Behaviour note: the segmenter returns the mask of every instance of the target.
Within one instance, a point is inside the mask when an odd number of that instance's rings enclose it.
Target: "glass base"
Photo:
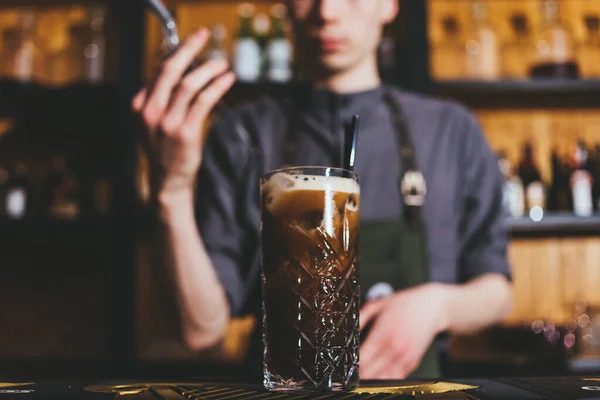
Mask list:
[[[265,371],[263,375],[263,382],[264,386],[267,390],[274,391],[312,392],[344,392],[353,390],[358,387],[358,379],[353,380],[347,384],[339,382],[328,382],[317,384],[309,380],[302,380],[286,379],[274,374]]]

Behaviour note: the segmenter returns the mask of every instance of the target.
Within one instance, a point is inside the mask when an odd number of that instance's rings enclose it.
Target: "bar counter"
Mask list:
[[[245,383],[213,380],[207,381],[198,378],[163,381],[154,380],[150,382],[140,381],[55,381],[35,380],[0,382],[0,398],[71,399],[160,399],[164,400],[237,399],[347,399],[463,399],[467,400],[512,399],[542,400],[547,399],[573,400],[578,399],[600,399],[600,377],[536,377],[538,378],[469,379],[434,381],[372,381],[362,383],[358,389],[353,392],[326,393],[268,392],[258,383]]]

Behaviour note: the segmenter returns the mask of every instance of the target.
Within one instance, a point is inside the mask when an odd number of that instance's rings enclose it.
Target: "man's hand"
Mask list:
[[[437,334],[443,331],[447,325],[445,309],[445,290],[442,284],[431,283],[399,292],[387,298],[368,303],[362,308],[360,315],[361,330],[372,321],[372,327],[364,343],[360,349],[360,373],[361,379],[404,379],[419,366],[422,358]]]
[[[134,111],[142,117],[144,128],[142,143],[150,159],[151,171],[151,183],[153,195],[158,196],[180,192],[189,192],[193,189],[196,175],[201,163],[202,149],[204,142],[202,135],[207,117],[210,111],[231,86],[235,79],[233,73],[227,72],[228,66],[225,61],[208,61],[184,76],[186,70],[206,44],[209,34],[205,28],[191,35],[172,56],[163,63],[155,80],[137,94],[132,103]]]

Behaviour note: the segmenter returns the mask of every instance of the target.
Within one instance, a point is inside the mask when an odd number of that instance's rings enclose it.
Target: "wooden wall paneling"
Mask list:
[[[579,113],[580,114],[578,130],[581,137],[583,137],[586,142],[588,146],[595,147],[597,144],[600,145],[600,110],[588,109],[590,110],[580,110]]]
[[[511,241],[509,248],[509,257],[513,271],[514,310],[505,322],[509,325],[527,324],[536,319],[562,324],[574,316],[574,306],[577,301],[584,300],[597,308],[600,304],[600,265],[597,261],[600,257],[600,238],[547,238],[542,239],[516,239]]]
[[[587,255],[585,251],[585,239],[563,239],[560,244],[561,253],[560,255],[563,299],[563,311],[567,317],[573,317],[575,314],[575,304],[580,301],[586,300],[586,293],[584,293],[584,279],[587,262]]]
[[[541,316],[553,321],[558,324],[563,324],[567,319],[563,306],[564,302],[562,288],[563,283],[561,271],[563,266],[561,256],[560,239],[543,239],[543,248],[538,256],[531,261],[535,265],[536,273],[542,284],[537,291],[540,301],[536,304]],[[542,262],[536,263],[536,259],[542,258]]]
[[[531,281],[531,270],[529,267],[527,255],[529,242],[525,240],[518,240],[510,242],[509,251],[509,258],[511,265],[513,284],[514,307],[512,312],[507,319],[506,323],[511,324],[517,324],[530,318],[531,314]]]
[[[556,323],[562,320],[562,307],[560,261],[560,249],[556,239],[536,239],[529,241],[529,245],[527,249],[527,256],[523,260],[524,263],[523,268],[529,266],[531,282],[530,297],[531,304],[530,309],[530,315],[531,319],[541,319],[547,321],[552,321]]]
[[[591,305],[596,309],[600,309],[600,259],[600,238],[587,238],[584,242],[584,250],[587,263],[583,266],[584,270],[582,278],[582,285],[585,296],[589,303]]]

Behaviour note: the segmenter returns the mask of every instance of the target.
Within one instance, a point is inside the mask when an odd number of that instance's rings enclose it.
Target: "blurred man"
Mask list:
[[[289,0],[289,6],[294,26],[297,59],[301,62],[303,81],[281,99],[267,97],[227,113],[212,127],[206,139],[202,136],[209,112],[235,81],[225,62],[210,61],[184,76],[184,71],[208,41],[206,29],[189,37],[177,53],[165,62],[153,86],[141,90],[132,104],[145,123],[144,139],[151,162],[151,185],[158,218],[156,246],[162,248],[164,269],[174,278],[184,341],[190,349],[201,350],[219,342],[231,317],[251,312],[260,313],[260,271],[258,177],[264,172],[286,165],[339,165],[342,151],[343,124],[354,114],[361,115],[361,133],[358,143],[356,169],[361,179],[361,283],[366,302],[361,311],[361,328],[370,327],[360,350],[361,379],[405,378],[411,374],[433,377],[439,375],[434,342],[443,331],[464,335],[503,321],[511,307],[510,273],[506,255],[507,240],[501,212],[501,178],[497,164],[473,115],[457,105],[406,93],[381,84],[375,57],[383,26],[397,17],[397,0]]]

